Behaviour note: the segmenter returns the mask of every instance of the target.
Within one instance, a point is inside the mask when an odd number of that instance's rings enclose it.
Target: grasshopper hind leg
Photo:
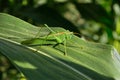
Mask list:
[[[66,43],[66,39],[64,42],[64,55],[67,55],[67,50]]]
[[[66,45],[66,41],[63,43],[59,43],[54,45],[53,48],[54,48],[64,53],[65,57],[67,54]],[[64,45],[64,51],[60,50],[61,49],[55,48],[55,47],[59,45],[60,44]]]

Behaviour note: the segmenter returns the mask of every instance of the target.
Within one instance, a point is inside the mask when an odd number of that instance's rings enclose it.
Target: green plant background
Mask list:
[[[92,41],[101,43],[110,44],[114,46],[118,51],[120,54],[120,5],[120,1],[118,0],[0,0],[0,12],[8,13],[24,20],[39,27],[40,26],[45,23],[53,27],[59,26],[71,31],[76,32],[82,35],[82,37],[89,41]],[[0,60],[1,61],[0,72],[1,77],[3,77],[6,79],[12,78],[14,79],[17,77],[21,76],[15,68],[2,54]]]

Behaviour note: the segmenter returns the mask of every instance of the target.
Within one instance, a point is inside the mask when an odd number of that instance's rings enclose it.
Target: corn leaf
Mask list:
[[[39,36],[42,36],[49,35],[50,31],[46,28],[37,27],[17,18],[13,16],[4,13],[0,13],[0,53],[8,58],[19,71],[24,74],[27,79],[30,80],[79,80],[120,80],[120,57],[115,48],[109,45],[102,44],[90,42],[81,39],[74,35],[71,40],[67,40],[66,50],[68,55],[64,55],[65,47],[66,46],[62,44],[54,45],[45,45],[33,46],[29,46],[21,44],[21,42],[22,42],[29,39],[30,38],[35,38],[39,31],[41,29]],[[65,30],[61,28],[54,28],[56,27],[52,28],[54,31],[61,31],[63,32],[67,30]]]

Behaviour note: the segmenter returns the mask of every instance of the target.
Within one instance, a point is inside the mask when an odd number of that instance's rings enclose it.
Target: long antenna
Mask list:
[[[49,27],[47,24],[43,24],[53,33],[57,33],[50,28]]]

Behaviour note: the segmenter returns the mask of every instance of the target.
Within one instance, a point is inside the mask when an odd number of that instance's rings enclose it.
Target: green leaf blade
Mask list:
[[[32,47],[26,46],[21,44],[21,42],[28,39],[28,37],[32,38],[36,37],[34,36],[39,32],[40,28],[34,26],[19,19],[12,16],[6,14],[0,13],[0,50],[1,54],[5,55],[16,67],[19,71],[20,71],[25,75],[27,79],[31,80],[35,79],[36,80],[41,80],[39,79],[46,80],[119,80],[120,71],[119,66],[120,68],[120,56],[112,46],[101,44],[88,42],[81,39],[75,36],[74,36],[69,40],[67,40],[67,54],[68,55],[64,56],[64,45],[60,44],[54,47],[52,46],[40,46]],[[40,36],[48,35],[50,32],[47,28],[43,28],[43,29],[39,35]],[[52,28],[53,30],[58,31],[65,31],[64,29],[58,28]],[[15,39],[9,38],[7,37],[13,37],[15,36],[19,37],[19,39]]]

